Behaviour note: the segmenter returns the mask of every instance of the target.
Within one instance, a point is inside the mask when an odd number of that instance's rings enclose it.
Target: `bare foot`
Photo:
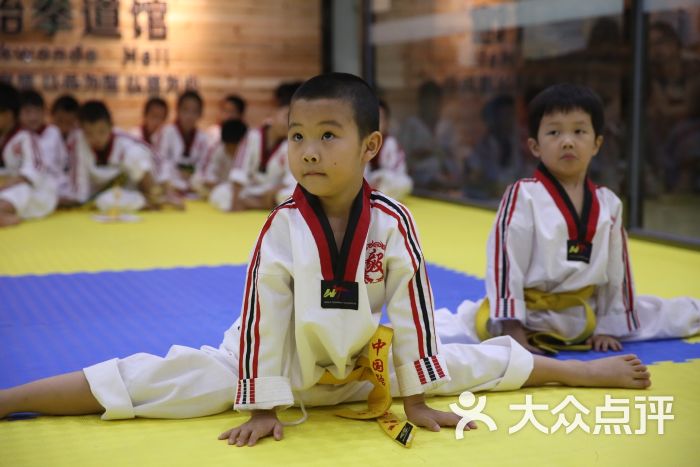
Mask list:
[[[3,227],[17,225],[21,223],[22,219],[15,214],[3,213],[0,216],[0,227]]]
[[[628,355],[609,357],[583,362],[582,361],[584,370],[580,373],[581,378],[577,382],[576,386],[597,387],[611,387],[645,389],[651,385],[650,374],[646,367],[636,355],[632,354]]]

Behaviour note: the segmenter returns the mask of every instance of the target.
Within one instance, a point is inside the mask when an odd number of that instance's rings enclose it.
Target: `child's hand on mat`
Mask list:
[[[521,322],[515,319],[510,319],[506,320],[503,320],[502,324],[503,328],[503,334],[511,337],[515,340],[527,350],[534,354],[543,355],[546,353],[542,350],[529,344],[526,331]]]
[[[623,348],[621,343],[615,338],[611,336],[605,335],[592,335],[586,342],[586,344],[592,345],[593,350],[607,352],[608,350],[619,351]]]
[[[228,440],[229,445],[234,444],[239,447],[246,445],[249,446],[254,446],[259,439],[272,435],[276,441],[281,440],[283,435],[283,426],[277,417],[274,410],[255,410],[252,414],[249,420],[245,423],[237,427],[231,429],[219,435],[218,440]]]
[[[426,405],[422,394],[410,396],[403,398],[404,408],[408,421],[418,426],[424,427],[432,431],[440,431],[440,426],[453,427],[460,421],[460,417],[453,413],[449,412],[445,412],[433,409]],[[473,421],[468,423],[467,429],[474,429],[477,427]]]

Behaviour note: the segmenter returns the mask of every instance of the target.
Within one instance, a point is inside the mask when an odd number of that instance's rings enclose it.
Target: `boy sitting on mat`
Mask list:
[[[461,421],[457,415],[432,409],[425,402],[425,394],[457,395],[463,391],[508,390],[554,382],[572,386],[647,388],[650,384],[649,372],[634,355],[606,358],[589,362],[556,360],[533,355],[508,336],[498,337],[479,345],[441,344],[433,322],[433,300],[414,220],[405,207],[370,187],[363,178],[366,163],[378,154],[383,140],[378,129],[378,101],[369,86],[361,79],[350,74],[332,73],[314,77],[301,86],[292,99],[289,116],[289,165],[298,183],[293,196],[274,209],[263,226],[252,253],[247,273],[241,316],[227,331],[219,348],[205,346],[200,349],[173,346],[165,358],[144,354],[110,360],[75,372],[0,391],[0,418],[17,411],[35,411],[47,414],[102,413],[102,419],[144,417],[181,418],[202,416],[234,409],[250,413],[249,421],[218,436],[230,444],[251,446],[264,437],[282,438],[283,426],[276,413],[292,405],[334,405],[348,401],[368,400],[368,409],[362,412],[344,410],[338,414],[348,418],[376,419],[387,434],[404,445],[410,445],[415,424],[435,431]],[[393,396],[401,396],[408,422],[401,422],[388,412]],[[385,304],[393,329],[378,324]]]
[[[0,227],[15,225],[27,219],[38,219],[51,214],[57,206],[58,198],[57,192],[60,181],[50,170],[46,160],[42,157],[39,138],[31,132],[21,127],[19,118],[21,103],[19,92],[10,84],[0,82]]]
[[[534,177],[519,180],[506,190],[489,238],[487,250],[488,265],[486,276],[487,298],[480,302],[463,301],[455,315],[444,309],[437,311],[438,326],[456,335],[464,334],[478,341],[501,335],[509,335],[533,353],[556,353],[557,349],[606,351],[623,349],[621,342],[690,336],[700,331],[700,301],[692,298],[663,299],[649,296],[635,296],[623,219],[622,202],[611,190],[594,185],[587,175],[589,164],[603,143],[604,114],[601,99],[590,88],[568,84],[550,86],[534,98],[529,107],[529,150],[541,161]]]
[[[81,128],[75,143],[69,150],[69,159],[67,181],[61,189],[62,200],[66,204],[74,203],[81,204],[94,199],[99,210],[106,211],[113,209],[129,211],[136,211],[145,207],[156,208],[167,202],[178,208],[183,208],[181,200],[172,196],[166,198],[164,186],[155,182],[153,174],[153,162],[155,157],[149,145],[131,135],[114,128],[110,112],[102,101],[87,101],[80,107],[78,116]]]

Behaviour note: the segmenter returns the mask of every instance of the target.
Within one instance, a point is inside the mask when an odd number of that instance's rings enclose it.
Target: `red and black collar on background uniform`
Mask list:
[[[96,158],[96,164],[99,166],[104,166],[109,164],[109,159],[113,149],[114,139],[114,134],[111,132],[109,141],[107,145],[101,150],[97,150],[93,148],[92,149],[95,154]]]
[[[261,129],[261,155],[259,167],[259,172],[265,173],[266,171],[267,165],[272,155],[277,151],[279,147],[286,138],[282,138],[275,142],[274,146],[268,151],[267,148],[267,143],[268,133],[270,126],[265,124]]]
[[[3,153],[5,148],[7,144],[21,129],[20,125],[16,124],[4,137],[0,142],[0,167],[5,167],[5,161],[4,163]]]
[[[338,251],[332,229],[318,197],[305,190],[301,185],[297,186],[293,197],[315,240],[318,252],[323,277],[321,291],[321,308],[335,308],[358,309],[358,285],[355,280],[358,267],[364,254],[366,239],[370,222],[370,195],[372,190],[365,180],[363,185],[352,204],[342,246]]]
[[[184,143],[184,151],[183,153],[184,157],[188,158],[190,157],[190,153],[196,137],[197,129],[195,128],[186,133],[181,126],[179,120],[175,120],[175,125]]]
[[[542,183],[552,198],[565,219],[568,231],[567,254],[567,260],[589,262],[592,249],[592,240],[596,231],[600,209],[595,186],[587,175],[584,185],[584,200],[580,218],[565,190],[559,182],[541,162],[535,173],[535,178]]]
[[[148,131],[146,126],[144,123],[141,127],[142,136],[143,140],[149,144],[152,144],[151,139],[152,133]]]

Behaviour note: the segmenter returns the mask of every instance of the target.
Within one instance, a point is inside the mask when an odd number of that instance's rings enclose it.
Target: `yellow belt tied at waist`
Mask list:
[[[359,412],[349,409],[343,409],[336,412],[337,416],[353,419],[376,419],[386,434],[403,446],[410,447],[413,439],[415,425],[407,421],[400,421],[395,415],[388,411],[392,403],[392,398],[390,390],[389,361],[389,351],[394,331],[386,326],[380,325],[370,340],[368,348],[368,357],[362,356],[358,358],[355,369],[343,379],[338,379],[326,370],[318,382],[320,384],[331,384],[335,385],[344,384],[355,381],[370,381],[374,387],[368,396],[368,408]]]
[[[544,310],[561,311],[576,306],[583,306],[585,313],[586,323],[583,330],[578,336],[571,338],[566,338],[554,332],[532,332],[528,334],[528,343],[545,351],[556,354],[560,350],[590,350],[592,345],[584,343],[594,332],[596,325],[596,317],[588,302],[595,290],[595,286],[591,285],[575,291],[559,293],[549,293],[534,289],[525,289],[524,294],[526,308],[530,310]],[[489,300],[485,297],[476,315],[476,329],[478,337],[482,341],[492,337],[488,330],[488,323],[490,316]]]

